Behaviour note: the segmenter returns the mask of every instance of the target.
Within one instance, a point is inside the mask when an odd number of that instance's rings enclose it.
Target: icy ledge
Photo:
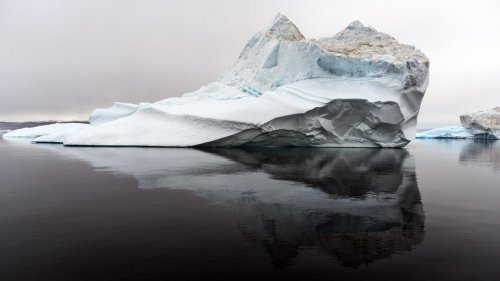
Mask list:
[[[89,124],[79,123],[56,123],[52,124],[27,128],[23,128],[6,132],[2,137],[9,138],[33,138],[37,140],[37,142],[63,143],[66,135],[70,135],[90,126]],[[47,141],[44,139],[47,138]]]
[[[67,145],[108,146],[312,146],[335,147],[402,147],[415,137],[415,128],[420,105],[428,84],[429,62],[424,54],[412,46],[400,43],[392,37],[355,21],[334,36],[317,39],[306,39],[294,24],[283,15],[278,15],[269,26],[259,32],[249,40],[235,64],[217,81],[181,97],[169,98],[155,103],[138,105],[118,103],[107,109],[98,109],[93,112],[90,119],[91,126],[74,131],[68,130],[45,135],[33,141],[62,142]]]

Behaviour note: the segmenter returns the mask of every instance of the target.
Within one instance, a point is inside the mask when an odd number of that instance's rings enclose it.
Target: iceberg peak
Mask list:
[[[341,31],[334,35],[329,37],[322,38],[319,40],[322,47],[328,51],[343,54],[349,54],[358,52],[362,49],[371,48],[378,45],[379,47],[392,45],[399,43],[392,36],[382,33],[371,27],[363,25],[360,21],[354,21]]]
[[[356,20],[352,22],[346,27],[346,29],[353,30],[365,29],[371,31],[377,31],[374,28],[368,27],[362,24],[359,20]]]
[[[270,25],[266,28],[264,33],[267,37],[279,40],[294,41],[299,41],[305,39],[303,35],[299,30],[296,25],[285,16],[279,13],[278,13]]]
[[[321,38],[318,41],[323,50],[328,52],[351,57],[365,59],[382,59],[390,62],[399,67],[404,68],[408,61],[415,62],[419,64],[424,64],[427,68],[429,65],[429,60],[421,51],[415,50],[414,46],[399,43],[395,38],[385,33],[377,31],[375,28],[363,25],[360,21],[353,21],[344,29],[333,36]]]

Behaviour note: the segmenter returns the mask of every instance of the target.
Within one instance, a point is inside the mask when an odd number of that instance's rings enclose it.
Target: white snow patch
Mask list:
[[[11,131],[3,135],[2,137],[7,138],[32,138],[34,142],[53,142],[62,143],[66,135],[75,133],[79,131],[89,127],[90,125],[82,123],[56,123],[54,124],[44,125],[35,127],[27,128],[23,128]]]

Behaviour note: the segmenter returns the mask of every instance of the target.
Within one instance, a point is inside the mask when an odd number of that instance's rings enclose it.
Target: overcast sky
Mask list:
[[[323,0],[285,1],[185,0],[179,1],[125,0],[0,0],[0,120],[86,119],[94,108],[110,106],[113,101],[133,102],[154,101],[192,91],[218,78],[235,61],[246,42],[253,34],[267,25],[279,11],[295,23],[307,38],[334,35],[352,21],[357,20],[393,36],[401,42],[414,45],[429,57],[431,64],[430,83],[422,105],[419,120],[419,128],[426,128],[459,123],[458,114],[500,106],[500,1],[345,1]]]

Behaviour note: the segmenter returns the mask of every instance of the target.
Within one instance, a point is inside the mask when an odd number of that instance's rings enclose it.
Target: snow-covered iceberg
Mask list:
[[[428,83],[429,61],[423,53],[409,45],[401,44],[394,38],[355,21],[334,36],[317,39],[306,39],[292,22],[282,15],[278,15],[271,24],[250,39],[236,62],[221,79],[194,92],[150,104],[135,105],[118,103],[108,109],[95,110],[90,119],[91,126],[53,140],[67,145],[106,146],[305,146],[346,147],[402,147],[415,137],[415,128],[420,105]],[[51,141],[48,135],[43,138],[44,143]]]
[[[468,113],[460,116],[460,120],[462,125],[470,134],[474,135],[474,138],[489,139],[500,139],[500,107],[495,107],[495,108],[488,110],[481,111],[473,113]]]

